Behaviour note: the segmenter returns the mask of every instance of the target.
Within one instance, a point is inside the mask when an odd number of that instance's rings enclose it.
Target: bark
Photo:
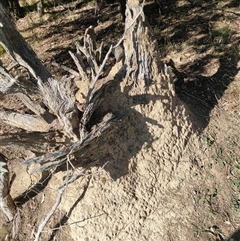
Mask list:
[[[11,93],[16,92],[14,91],[17,89],[13,88],[14,83],[18,82],[17,81],[13,76],[8,73],[6,69],[0,66],[0,92],[4,93],[3,94],[7,93]]]
[[[0,139],[1,147],[10,147],[14,149],[22,149],[29,150],[36,153],[46,153],[50,150],[52,146],[50,145],[54,145],[54,149],[55,148],[59,146],[53,142],[55,135],[54,131],[48,131],[50,132],[36,133],[27,133],[23,132],[11,134],[7,133],[8,134],[1,134]]]
[[[158,54],[157,42],[152,37],[148,28],[145,18],[144,13],[141,11],[142,7],[138,0],[129,0],[126,11],[126,23],[125,21],[126,37],[124,42],[125,54],[125,63],[128,67],[126,76],[130,81],[132,83],[143,86],[147,87],[151,84],[154,78],[156,78],[161,71],[160,66],[161,61],[159,59]],[[142,13],[139,15],[140,12]]]

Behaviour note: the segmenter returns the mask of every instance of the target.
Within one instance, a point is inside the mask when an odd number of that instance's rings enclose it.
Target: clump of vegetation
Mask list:
[[[0,56],[4,55],[6,51],[5,50],[2,46],[1,44],[0,47]]]
[[[220,28],[213,31],[212,35],[214,42],[215,42],[219,44],[228,44],[230,42],[232,34],[232,30],[227,26]]]

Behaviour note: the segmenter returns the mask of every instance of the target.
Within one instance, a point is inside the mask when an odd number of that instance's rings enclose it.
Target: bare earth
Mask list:
[[[240,6],[238,1],[223,0],[216,3],[209,1],[180,1],[172,1],[161,9],[161,17],[153,2],[148,2],[145,10],[147,18],[158,41],[162,56],[168,65],[173,77],[174,85],[167,83],[165,90],[157,78],[146,93],[136,88],[125,94],[124,89],[127,83],[122,82],[115,100],[120,102],[123,108],[131,108],[131,114],[103,141],[99,141],[98,150],[92,157],[93,164],[86,175],[69,185],[58,210],[51,219],[41,236],[41,240],[117,241],[196,240],[240,240],[240,80],[239,42],[240,36]],[[65,65],[74,68],[67,50],[74,50],[74,41],[80,39],[84,34],[85,29],[91,25],[96,26],[97,42],[120,39],[124,29],[117,5],[104,7],[100,21],[94,15],[91,3],[77,6],[76,1],[49,8],[40,23],[35,12],[29,13],[25,18],[17,20],[17,27],[49,70],[57,77],[68,73],[51,65],[52,60]],[[8,163],[12,178],[11,194],[20,208],[15,222],[17,227],[17,240],[33,240],[37,228],[54,204],[58,194],[57,189],[69,173],[66,166],[51,176],[39,174],[29,175],[30,170],[21,165],[22,161],[36,155],[33,151],[19,148],[0,146],[0,151],[9,159]],[[14,96],[0,97],[0,106],[18,111],[26,111],[23,104]],[[0,135],[19,132],[19,130],[0,123]],[[6,54],[1,59],[4,65],[9,66],[12,62]],[[0,239],[4,240],[9,226],[0,230]],[[34,188],[41,178],[43,183]],[[76,168],[80,171],[82,167],[76,164]],[[107,17],[106,12],[112,17]]]

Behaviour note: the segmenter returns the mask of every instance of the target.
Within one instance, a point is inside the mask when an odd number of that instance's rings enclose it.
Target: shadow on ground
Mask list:
[[[240,239],[240,229],[239,229],[231,235],[227,240],[232,241],[239,241]]]
[[[237,22],[238,14],[218,6],[216,1],[209,0],[199,1],[185,1],[185,4],[180,5],[180,1],[173,0],[167,2],[163,0],[161,8],[161,15],[156,9],[156,5],[152,4],[145,7],[145,13],[157,37],[161,54],[163,58],[168,57],[170,52],[175,52],[171,55],[171,59],[167,58],[166,62],[172,71],[177,94],[187,105],[191,111],[199,130],[203,130],[208,124],[211,111],[218,103],[228,86],[234,79],[239,70],[238,64],[239,58],[239,49],[240,37],[233,25]],[[182,63],[175,63],[175,59],[182,53],[186,54],[187,47],[197,56],[194,58],[181,56]],[[226,7],[239,7],[239,1],[230,1]],[[215,70],[213,74],[206,74],[206,70]],[[212,61],[218,62],[218,66],[211,66]]]

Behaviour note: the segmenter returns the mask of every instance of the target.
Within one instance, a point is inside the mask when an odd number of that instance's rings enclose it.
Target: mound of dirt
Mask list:
[[[139,90],[132,90],[127,97],[124,93],[127,83],[121,83],[121,91],[117,90],[113,93],[120,108],[127,109],[131,108],[130,115],[109,135],[105,141],[99,141],[98,145],[99,151],[95,154],[102,157],[90,170],[88,174],[68,186],[67,191],[63,198],[60,209],[48,225],[47,232],[42,234],[43,240],[50,240],[53,226],[59,240],[69,235],[73,240],[153,240],[161,238],[165,240],[193,240],[192,224],[197,217],[192,184],[197,182],[201,183],[204,174],[199,172],[199,162],[203,162],[204,156],[199,157],[197,150],[202,150],[188,114],[185,107],[175,94],[171,83],[167,79],[163,81],[158,81],[150,87],[147,94],[139,94]],[[42,220],[46,216],[57,197],[57,189],[67,175],[67,171],[60,171],[52,176],[47,186],[44,190],[22,206],[21,214],[22,222],[20,240],[27,238],[29,224],[37,227]],[[30,182],[14,181],[11,190],[13,198],[29,188]],[[17,169],[18,178],[23,175],[22,180],[30,180],[29,175],[26,170]],[[37,182],[40,178],[32,178],[32,184]]]
[[[109,138],[108,143],[100,145],[99,149],[105,149],[109,155],[102,161],[107,163],[104,169],[92,169],[93,174],[90,179],[86,178],[85,183],[88,187],[86,191],[82,191],[83,185],[82,180],[69,187],[66,198],[61,209],[68,213],[71,208],[71,237],[75,240],[156,240],[160,239],[167,240],[193,240],[193,233],[188,231],[192,228],[192,220],[196,219],[194,199],[191,195],[192,183],[198,182],[203,178],[198,175],[197,165],[192,161],[196,158],[196,153],[189,155],[192,148],[196,149],[199,145],[191,123],[183,105],[174,94],[173,90],[164,92],[157,82],[144,97],[132,92],[129,105],[135,102],[129,117],[122,125],[120,129]],[[59,183],[62,178],[60,174],[55,177],[55,185]],[[143,97],[149,104],[142,104],[138,102]],[[84,197],[79,200],[79,196],[82,192]]]

